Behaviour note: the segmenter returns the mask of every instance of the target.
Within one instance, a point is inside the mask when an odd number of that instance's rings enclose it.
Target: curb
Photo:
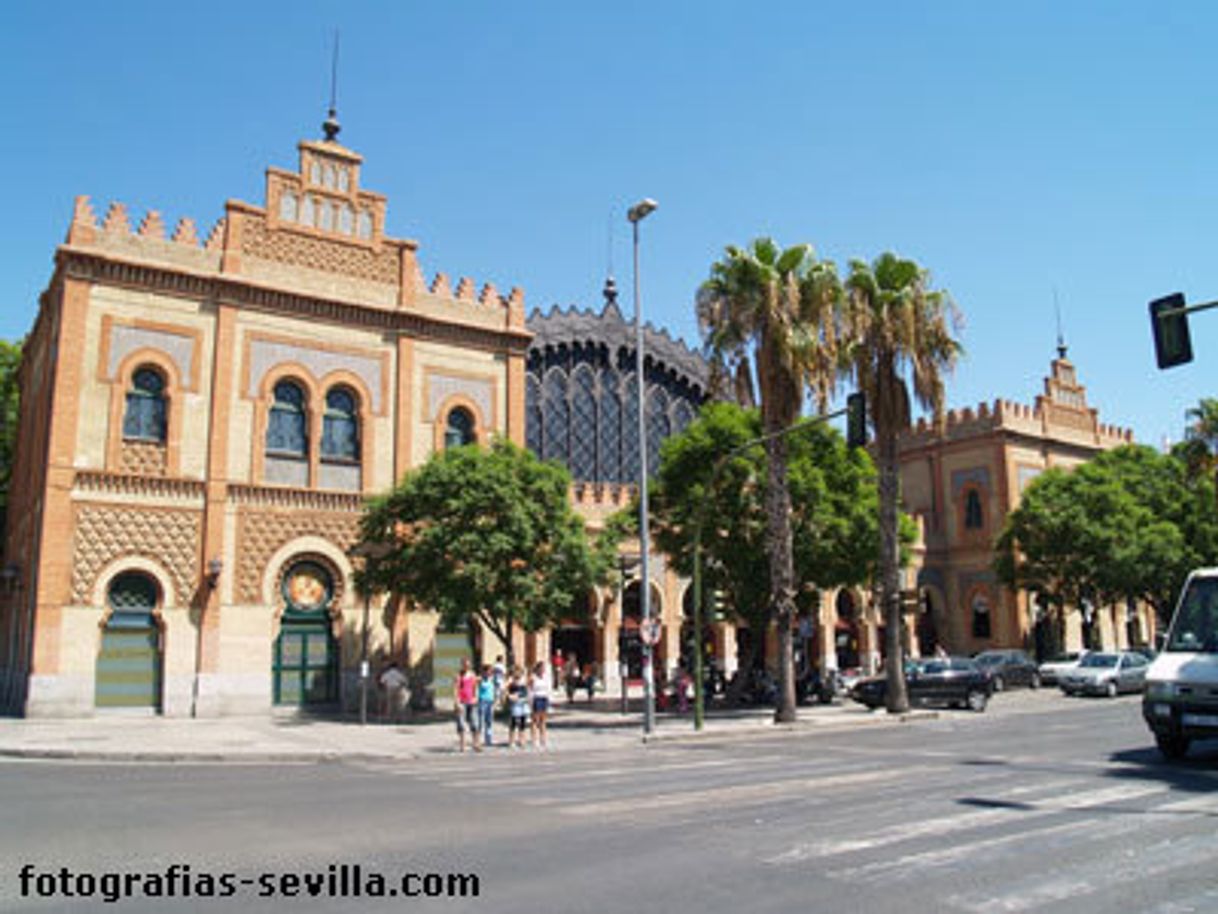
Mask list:
[[[302,764],[328,765],[350,763],[378,763],[427,760],[438,754],[432,750],[414,748],[391,752],[297,750],[236,753],[204,749],[197,751],[175,750],[110,750],[91,748],[42,748],[36,747],[0,747],[0,759],[117,763],[204,764]],[[820,732],[837,732],[868,727],[906,725],[917,721],[938,719],[941,713],[931,710],[914,710],[897,715],[886,714],[861,716],[839,721],[811,719],[779,724],[767,720],[738,725],[725,729],[705,729],[701,731],[658,732],[628,736],[615,728],[607,734],[617,737],[610,745],[594,743],[566,750],[577,752],[605,750],[623,746],[691,742],[733,742],[761,737],[804,735]]]
[[[868,716],[840,722],[799,721],[781,724],[769,722],[759,725],[738,728],[734,731],[720,731],[708,730],[679,733],[654,733],[640,736],[642,743],[708,740],[735,740],[755,737],[759,735],[788,735],[817,732],[837,732],[854,729],[890,725],[907,724],[922,720],[936,720],[941,716],[939,711],[914,710],[895,715]]]

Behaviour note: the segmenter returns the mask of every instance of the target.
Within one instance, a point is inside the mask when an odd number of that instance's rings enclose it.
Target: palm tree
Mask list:
[[[1198,478],[1209,473],[1214,473],[1218,485],[1218,399],[1206,397],[1200,400],[1197,406],[1187,410],[1186,414],[1189,424],[1185,434],[1185,439],[1175,452],[1183,457],[1188,467],[1190,475]]]
[[[779,699],[774,720],[785,723],[796,719],[791,628],[796,610],[785,433],[800,415],[806,389],[810,388],[822,413],[831,397],[838,375],[835,324],[842,291],[832,262],[818,261],[810,245],[801,245],[781,250],[771,238],[760,238],[748,248],[726,247],[724,258],[711,266],[711,275],[699,290],[697,308],[700,328],[712,358],[728,377],[734,377],[738,399],[751,399],[751,378],[755,376],[759,392],[768,468],[766,497],[767,539],[771,609],[777,621],[779,640]]]
[[[887,707],[890,712],[904,712],[909,706],[903,671],[898,523],[899,493],[897,435],[910,426],[910,391],[905,378],[912,374],[913,393],[920,405],[933,411],[936,425],[942,428],[944,403],[944,374],[953,367],[962,347],[952,334],[960,329],[960,316],[947,292],[929,289],[929,274],[913,262],[886,251],[871,264],[852,260],[846,284],[846,303],[842,346],[843,362],[868,401],[879,472],[881,555],[879,564],[881,598],[886,628],[887,682]]]

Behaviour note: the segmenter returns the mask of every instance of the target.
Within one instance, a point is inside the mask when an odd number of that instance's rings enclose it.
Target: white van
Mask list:
[[[1143,701],[1143,716],[1155,736],[1160,751],[1169,759],[1182,759],[1193,739],[1218,738],[1218,567],[1194,570],[1187,579],[1172,619],[1163,649],[1147,671]]]

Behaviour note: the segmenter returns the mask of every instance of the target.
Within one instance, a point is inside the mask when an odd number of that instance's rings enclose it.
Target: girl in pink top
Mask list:
[[[462,660],[460,673],[454,680],[454,704],[456,712],[456,722],[459,739],[459,752],[465,752],[466,732],[471,734],[474,751],[481,751],[478,721],[477,678],[471,670],[469,658],[467,658]]]

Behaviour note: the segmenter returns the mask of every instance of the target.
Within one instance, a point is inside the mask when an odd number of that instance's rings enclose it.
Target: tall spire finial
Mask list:
[[[329,110],[327,119],[323,124],[323,132],[326,141],[335,142],[341,128],[336,115],[338,58],[339,52],[339,31],[335,29],[332,58],[331,89]]]
[[[607,276],[603,290],[606,306],[616,306],[617,292],[615,281],[613,277],[613,233],[614,215],[612,210],[608,216],[607,231]]]
[[[1064,339],[1062,328],[1061,313],[1057,290],[1055,286],[1053,290],[1057,330],[1057,344],[1058,358],[1063,360],[1066,358],[1067,348]]]

